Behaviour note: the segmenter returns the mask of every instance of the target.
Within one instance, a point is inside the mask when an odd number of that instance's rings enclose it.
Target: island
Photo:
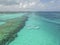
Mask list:
[[[1,25],[0,26],[0,45],[7,45],[17,37],[17,33],[25,26],[25,22],[27,21],[28,17],[26,16],[23,16],[19,17],[11,19],[5,20],[6,23]]]

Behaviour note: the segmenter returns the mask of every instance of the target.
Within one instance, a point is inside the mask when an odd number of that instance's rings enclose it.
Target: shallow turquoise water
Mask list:
[[[25,25],[25,26],[19,33],[18,31],[18,36],[19,37],[15,38],[16,39],[9,44],[10,45],[60,45],[60,19],[56,19],[50,20],[48,18],[44,18],[44,16],[41,16],[34,13],[30,13],[32,14],[29,14],[29,18]],[[23,16],[20,14],[8,14],[10,15],[0,16],[1,18],[0,19],[8,19],[15,18],[19,16]],[[46,13],[45,15],[47,15]],[[24,15],[24,14],[23,13],[23,15]],[[57,15],[57,14],[56,13],[56,15]],[[57,22],[57,20],[58,20],[58,21]]]
[[[0,19],[4,20],[9,19],[15,18],[20,16],[25,15],[23,13],[19,13],[17,14],[0,14]]]
[[[5,22],[0,22],[0,25],[5,24]]]
[[[10,13],[6,14],[2,14],[1,12],[0,17],[0,25],[7,23],[4,21],[4,20],[16,18],[20,16],[23,16],[25,14],[27,13],[21,13],[15,14],[17,13],[13,14],[8,14]]]
[[[59,25],[56,23],[49,22],[48,20],[44,21],[46,20],[41,17],[37,15],[36,16],[33,12],[33,14],[30,14],[28,21],[26,23],[25,27],[18,33],[18,37],[12,42],[8,45],[60,45],[60,25]],[[36,28],[37,27],[39,28]]]

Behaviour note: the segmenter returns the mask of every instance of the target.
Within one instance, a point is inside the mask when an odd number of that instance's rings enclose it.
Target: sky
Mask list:
[[[0,0],[0,11],[60,11],[60,0]]]

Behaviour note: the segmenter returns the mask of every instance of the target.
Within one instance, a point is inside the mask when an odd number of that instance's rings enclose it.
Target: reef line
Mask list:
[[[7,45],[12,41],[16,38],[14,37],[17,37],[17,32],[19,32],[25,25],[26,20],[27,22],[28,17],[26,16],[22,16],[17,18],[11,19],[6,21],[6,23],[1,25],[0,28],[0,45]]]

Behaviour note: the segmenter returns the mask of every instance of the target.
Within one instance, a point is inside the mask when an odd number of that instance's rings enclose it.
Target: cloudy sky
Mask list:
[[[0,11],[60,11],[60,0],[0,0]]]

